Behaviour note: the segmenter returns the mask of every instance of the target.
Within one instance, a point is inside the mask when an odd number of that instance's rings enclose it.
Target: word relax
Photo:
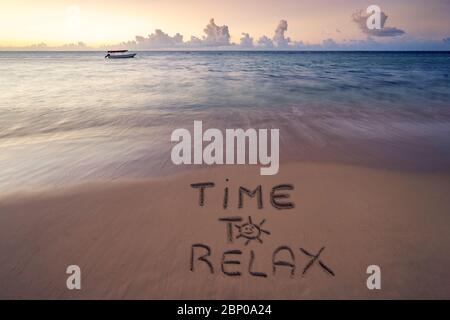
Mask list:
[[[250,164],[254,165],[258,163],[265,167],[260,168],[260,175],[274,175],[278,173],[279,169],[279,129],[270,129],[270,154],[269,156],[268,135],[268,129],[248,129],[245,131],[242,129],[225,129],[226,142],[224,147],[223,134],[219,129],[211,128],[203,132],[203,126],[202,121],[194,121],[194,125],[193,140],[189,130],[182,128],[173,131],[171,137],[171,142],[179,142],[172,148],[171,157],[172,162],[176,165],[187,164],[226,165],[240,164]],[[204,143],[208,143],[205,147],[204,148]],[[193,160],[192,157],[192,148],[193,150]]]
[[[272,274],[275,276],[279,268],[287,269],[292,277],[296,275],[298,267],[298,261],[296,264],[296,256],[293,249],[288,246],[280,246],[272,253]],[[244,253],[240,250],[237,249],[233,250],[227,250],[222,253],[220,267],[221,274],[231,277],[241,277],[245,269],[243,269],[241,260]],[[203,269],[206,268],[212,275],[217,271],[212,262],[212,249],[207,245],[199,243],[191,245],[191,253],[190,270],[194,272],[199,268],[198,264],[202,264]],[[327,274],[334,277],[335,275],[333,270],[321,260],[321,256],[326,247],[322,247],[316,254],[306,249],[300,247],[298,252],[308,259],[299,273],[304,277],[308,271],[315,265],[319,267]],[[246,268],[246,272],[251,276],[256,277],[267,278],[269,273],[254,268],[256,257],[255,252],[250,249],[250,256]]]

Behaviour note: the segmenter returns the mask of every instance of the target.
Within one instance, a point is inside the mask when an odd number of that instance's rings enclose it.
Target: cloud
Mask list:
[[[80,41],[81,42],[65,44],[56,48],[59,50],[76,51],[80,51],[89,50],[93,48],[89,48],[85,43]]]
[[[395,27],[385,27],[386,22],[389,17],[383,12],[381,12],[381,29],[369,29],[367,26],[367,20],[370,16],[370,14],[366,13],[362,11],[355,12],[352,16],[353,21],[357,24],[360,30],[364,33],[370,36],[381,37],[392,37],[399,36],[405,34],[405,31],[402,30]]]
[[[49,49],[49,47],[46,43],[40,42],[42,43],[35,44],[25,47],[24,48],[24,49],[37,50],[37,51],[41,50],[45,50]]]
[[[288,24],[286,20],[281,20],[278,25],[275,31],[275,34],[273,38],[273,43],[279,48],[286,48],[288,47],[291,40],[290,39],[285,37],[285,32],[286,32],[288,28]]]
[[[0,47],[0,50],[8,50],[31,51],[83,51],[94,50],[94,48],[88,47],[84,42],[70,43],[57,46],[50,46],[43,42],[35,44],[33,44],[28,46],[18,47]]]
[[[330,38],[328,39],[323,40],[322,45],[322,46],[327,48],[328,49],[337,49],[339,45],[332,39]]]
[[[184,45],[183,39],[182,35],[178,33],[173,36],[171,36],[159,29],[156,29],[154,32],[146,37],[140,36],[136,36],[134,41],[123,42],[117,45],[111,47],[118,48],[124,48],[141,50],[162,48],[181,47]]]
[[[231,38],[228,26],[225,25],[221,26],[217,25],[212,17],[207,25],[204,30],[205,35],[201,38],[192,35],[190,40],[184,43],[187,48],[218,47],[225,47],[233,45],[230,41]]]
[[[372,37],[369,37],[364,40],[354,40],[352,39],[337,43],[334,39],[326,39],[320,44],[305,44],[301,46],[297,46],[295,50],[320,51],[446,51],[450,48],[450,43],[446,44],[443,40],[416,40],[412,39],[399,41],[379,42]]]
[[[191,36],[191,38],[189,42],[187,42],[187,44],[188,46],[196,48],[197,47],[201,47],[203,46],[203,42],[202,39],[199,38],[195,36]]]
[[[147,38],[140,36],[136,36],[135,39],[136,45],[140,48],[156,48],[171,47],[183,45],[183,36],[178,33],[173,36],[170,36],[166,33],[159,29],[156,29],[154,33],[150,34]]]
[[[178,33],[173,36],[171,36],[159,29],[156,29],[155,32],[145,37],[137,35],[133,41],[124,42],[114,46],[114,48],[123,48],[139,50],[158,49],[180,49],[193,48],[216,47],[224,47],[232,45],[230,42],[231,37],[229,31],[228,26],[225,25],[221,26],[216,25],[214,19],[211,19],[204,30],[205,35],[201,38],[195,36],[191,36],[190,40],[185,42],[182,35]]]
[[[274,44],[272,40],[266,36],[261,36],[258,40],[257,44],[261,47],[267,49],[272,49],[274,48]]]
[[[272,39],[264,35],[256,40],[248,33],[242,33],[239,44],[232,43],[228,26],[218,26],[212,18],[204,29],[205,34],[201,37],[192,36],[189,41],[184,41],[183,36],[178,33],[172,36],[158,29],[146,37],[136,36],[134,40],[113,45],[106,45],[94,48],[89,46],[82,42],[65,44],[58,46],[49,46],[44,43],[38,43],[34,45],[22,47],[0,47],[1,50],[48,51],[52,50],[59,51],[77,51],[123,49],[136,50],[150,50],[154,49],[175,50],[200,50],[205,49],[240,50],[305,50],[312,51],[335,50],[345,51],[352,50],[373,51],[382,50],[390,51],[394,50],[429,51],[445,51],[450,49],[450,37],[436,40],[422,40],[404,37],[400,39],[376,42],[376,37],[390,37],[394,34],[405,33],[397,28],[386,28],[387,15],[382,14],[382,30],[368,30],[366,26],[366,16],[362,11],[353,15],[353,19],[368,36],[365,40],[346,40],[338,42],[330,37],[317,44],[304,43],[300,41],[293,41],[287,36],[288,24],[286,20],[282,20],[277,24]]]
[[[281,20],[278,24],[275,30],[274,35],[272,39],[264,35],[259,38],[257,42],[257,46],[263,49],[272,49],[276,48],[281,49],[288,49],[291,44],[291,38],[284,36],[288,28],[288,24],[286,20]]]
[[[230,41],[231,37],[230,35],[228,26],[225,25],[221,26],[216,25],[214,19],[212,18],[209,23],[204,30],[205,35],[203,38],[202,43],[206,46],[227,46],[231,44]]]
[[[252,48],[254,46],[253,42],[253,38],[247,33],[242,33],[242,36],[240,40],[240,47],[245,48]]]

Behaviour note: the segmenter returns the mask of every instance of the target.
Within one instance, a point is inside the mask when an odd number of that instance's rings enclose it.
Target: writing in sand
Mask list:
[[[266,238],[272,234],[266,226],[266,219],[258,219],[249,215],[245,219],[240,216],[227,216],[219,218],[218,222],[223,224],[225,228],[226,242],[230,245],[241,245],[238,247],[219,251],[220,263],[216,265],[214,264],[216,252],[207,244],[199,242],[192,245],[190,255],[190,271],[195,272],[199,270],[212,274],[219,273],[229,277],[241,277],[245,273],[252,277],[267,278],[270,274],[265,270],[255,270],[257,257],[255,249],[244,250],[253,245],[263,245]],[[298,274],[305,276],[309,270],[315,266],[330,276],[335,276],[334,271],[323,261],[324,246],[316,251],[296,245],[296,246],[281,245],[274,249],[271,256],[271,269],[273,277],[282,269],[286,269],[292,278]],[[269,202],[276,210],[291,210],[295,208],[295,204],[291,200],[290,192],[295,190],[294,185],[286,183],[274,186],[270,189]],[[245,201],[255,200],[259,210],[264,209],[263,194],[263,189],[260,185],[252,189],[242,186],[238,187],[238,209],[243,209]],[[198,203],[200,207],[205,207],[207,202],[207,190],[216,186],[214,182],[191,183],[192,188],[198,190]],[[224,190],[222,205],[224,209],[228,208],[230,191],[227,186]],[[302,259],[302,265],[299,265],[299,254]]]

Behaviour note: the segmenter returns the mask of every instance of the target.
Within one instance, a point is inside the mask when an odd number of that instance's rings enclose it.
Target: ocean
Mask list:
[[[176,128],[191,128],[194,120],[202,120],[205,126],[221,128],[280,128],[282,161],[338,162],[400,170],[450,172],[450,53],[398,52],[216,52],[139,52],[135,59],[106,60],[103,52],[0,52],[0,192],[9,192],[25,188],[51,188],[87,182],[156,177],[178,171],[170,162],[170,132]]]

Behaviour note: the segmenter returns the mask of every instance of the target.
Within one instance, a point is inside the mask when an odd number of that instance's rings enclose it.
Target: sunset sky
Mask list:
[[[25,0],[0,0],[0,47],[23,47],[41,43],[51,46],[59,46],[69,43],[81,42],[93,47],[115,44],[126,41],[134,40],[136,35],[147,37],[157,28],[172,36],[177,33],[183,34],[183,41],[189,41],[192,35],[200,38],[204,35],[203,30],[212,17],[219,26],[228,25],[231,42],[239,43],[242,32],[248,33],[256,40],[264,35],[272,39],[276,27],[281,19],[286,19],[289,25],[285,35],[292,40],[310,44],[322,43],[323,40],[332,39],[338,43],[367,39],[367,35],[363,33],[352,19],[352,14],[359,10],[364,10],[371,4],[377,4],[390,17],[385,25],[403,30],[404,34],[393,39],[382,37],[376,41],[440,41],[450,37],[450,0],[378,0],[374,1],[354,0],[317,0],[313,1],[299,0],[169,0]]]

